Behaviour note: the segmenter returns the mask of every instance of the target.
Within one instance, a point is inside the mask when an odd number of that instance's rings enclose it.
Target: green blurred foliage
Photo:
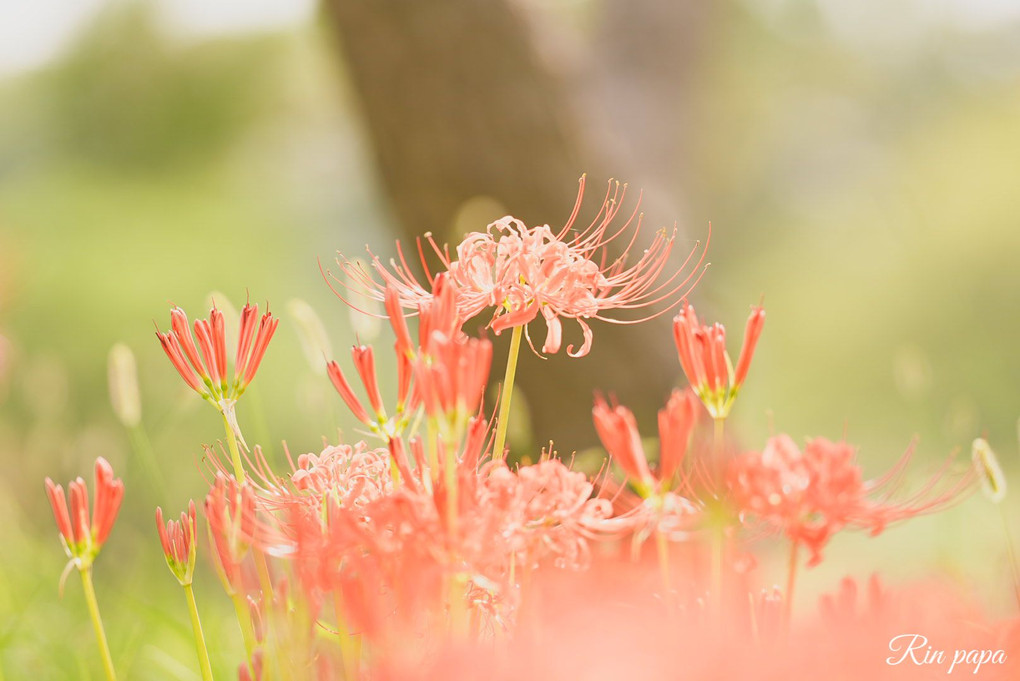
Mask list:
[[[211,291],[222,291],[237,308],[247,296],[284,318],[258,377],[238,410],[242,426],[280,468],[285,465],[281,440],[296,454],[321,449],[323,437],[354,429],[328,382],[305,360],[285,302],[299,296],[316,307],[339,352],[353,341],[347,308],[326,287],[316,259],[329,262],[336,248],[351,252],[383,224],[375,195],[364,179],[364,154],[340,87],[332,56],[317,26],[298,33],[216,39],[190,44],[163,36],[149,5],[131,2],[101,16],[65,57],[48,69],[0,81],[0,335],[6,340],[0,378],[0,458],[8,470],[0,484],[1,537],[6,557],[0,564],[0,678],[98,678],[101,672],[77,574],[71,575],[61,600],[56,587],[65,561],[42,487],[44,476],[64,484],[78,474],[87,478],[97,455],[108,458],[128,486],[117,529],[96,564],[96,587],[121,679],[195,679],[194,650],[183,595],[166,569],[153,524],[156,503],[173,515],[192,498],[202,502],[208,474],[202,447],[224,436],[219,416],[185,387],[159,349],[152,322],[166,329],[171,300],[195,317],[205,316]],[[144,430],[158,461],[160,480],[154,483],[128,432],[115,420],[107,395],[107,352],[115,342],[127,342],[138,358]],[[217,678],[233,678],[243,654],[232,610],[203,551],[196,588]]]
[[[176,45],[161,34],[155,16],[155,5],[135,2],[102,14],[92,29],[82,36],[65,60],[50,74],[48,107],[62,152],[102,164],[124,169],[155,169],[186,163],[209,163],[238,141],[263,112],[265,87],[272,87],[274,46],[280,42],[272,37],[217,44],[186,46]]]

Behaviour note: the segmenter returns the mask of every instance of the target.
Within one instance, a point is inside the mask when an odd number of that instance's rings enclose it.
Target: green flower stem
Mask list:
[[[203,681],[213,681],[213,677],[207,647],[191,583],[183,586],[187,599],[192,626],[195,638],[196,648],[200,666]]]
[[[249,668],[252,668],[255,643],[254,633],[249,610],[247,602],[243,594],[236,593],[230,598],[233,602],[244,644]]]
[[[722,498],[725,417],[716,417],[714,421],[713,438],[713,462],[714,480],[716,487],[715,511],[712,515],[711,590],[710,594],[714,612],[721,622],[725,600],[723,592],[724,587],[723,572],[725,545],[725,515]]]
[[[715,482],[720,491],[722,488],[724,474],[725,438],[725,417],[714,417],[713,442],[713,467],[715,478]]]
[[[91,566],[80,570],[85,596],[103,663],[107,681],[116,681],[116,676],[104,628],[101,619],[95,592],[93,585]]]
[[[246,477],[239,450],[236,436],[226,414],[222,410],[221,413],[227,438],[227,442],[236,479],[239,485],[243,485],[246,481]]]
[[[342,593],[338,588],[334,593],[334,606],[337,622],[337,637],[340,648],[345,681],[357,681],[360,675],[361,657],[361,635],[353,634],[347,628],[344,617],[344,607]]]
[[[506,437],[508,420],[517,364],[524,325],[513,328],[506,370],[502,387],[495,440],[492,455],[494,459],[504,459],[504,448]]]

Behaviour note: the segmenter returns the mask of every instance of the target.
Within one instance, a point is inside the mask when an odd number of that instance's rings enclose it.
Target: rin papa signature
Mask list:
[[[886,658],[886,664],[893,666],[904,664],[918,666],[935,665],[947,667],[947,675],[958,669],[965,669],[977,674],[983,664],[1005,664],[1007,657],[1005,650],[977,649],[955,649],[951,654],[946,650],[934,648],[925,636],[920,634],[908,633],[895,636],[889,640],[889,649],[893,654]]]

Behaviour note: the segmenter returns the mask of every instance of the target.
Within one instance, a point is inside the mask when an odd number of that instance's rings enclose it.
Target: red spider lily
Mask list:
[[[395,347],[398,356],[415,357],[427,343],[435,331],[448,338],[461,338],[466,336],[462,331],[463,320],[456,305],[457,295],[456,288],[450,281],[450,274],[442,271],[431,280],[432,292],[430,296],[422,298],[416,305],[419,319],[417,348],[412,342],[401,305],[400,295],[397,288],[392,285],[387,285],[384,294],[386,313],[396,337]]]
[[[217,571],[226,590],[232,595],[244,591],[242,563],[255,536],[256,516],[256,503],[252,485],[238,485],[236,479],[219,473],[205,501],[205,510],[211,542],[213,546]]]
[[[682,368],[691,385],[714,418],[726,418],[746,377],[757,343],[764,325],[765,315],[763,308],[757,306],[753,307],[746,326],[744,341],[735,371],[726,349],[725,327],[718,323],[710,326],[700,323],[693,308],[685,302],[682,309],[673,322],[674,338]]]
[[[492,343],[484,339],[466,339],[450,338],[437,331],[433,333],[422,353],[413,364],[415,388],[429,417],[465,415],[474,414],[480,408],[492,361]]]
[[[338,363],[334,361],[327,363],[327,374],[339,394],[356,418],[385,439],[398,435],[407,425],[407,414],[420,405],[423,395],[428,398],[427,411],[431,417],[441,410],[451,414],[456,405],[476,404],[480,402],[481,392],[474,398],[475,387],[480,384],[483,392],[491,360],[491,345],[488,341],[470,340],[463,334],[448,276],[442,273],[433,280],[433,298],[421,302],[418,309],[419,321],[419,340],[417,346],[413,344],[394,288],[388,287],[386,293],[386,309],[396,337],[395,349],[397,360],[397,401],[395,417],[388,417],[377,382],[373,348],[364,345],[352,347],[352,358],[375,416],[371,416],[354,391]],[[412,377],[417,377],[418,387],[411,391]]]
[[[279,322],[268,311],[258,321],[258,306],[249,303],[241,310],[238,340],[234,362],[234,373],[232,379],[228,376],[226,344],[223,313],[213,306],[208,318],[195,321],[193,338],[187,315],[179,306],[171,309],[171,330],[163,334],[157,329],[156,333],[166,354],[188,386],[213,403],[222,406],[239,398],[253,379]]]
[[[160,540],[168,567],[182,586],[192,584],[197,554],[197,526],[196,509],[194,501],[190,501],[188,513],[181,512],[180,521],[170,520],[164,524],[162,508],[157,506],[156,513],[156,522]]]
[[[605,521],[613,514],[609,500],[593,496],[595,485],[582,473],[573,471],[558,458],[543,457],[538,463],[511,471],[502,460],[492,462],[482,471],[477,499],[478,509],[496,518],[503,527],[502,536],[507,542],[505,550],[523,565],[536,565],[546,556],[553,556],[555,566],[578,570],[586,567],[590,558],[588,540],[603,533]]]
[[[344,507],[360,507],[389,492],[393,487],[388,461],[388,451],[384,449],[369,449],[362,441],[353,446],[347,445],[328,446],[319,454],[306,453],[297,458],[297,466],[289,478],[299,494],[299,502],[307,501],[315,511],[321,509],[328,497],[335,497]]]
[[[642,496],[646,496],[654,485],[654,480],[648,466],[633,413],[627,408],[621,405],[610,406],[601,396],[596,396],[593,417],[597,433],[608,453],[616,460],[638,488]]]
[[[309,593],[339,593],[346,625],[371,637],[386,636],[420,626],[420,613],[442,606],[445,583],[452,579],[466,580],[472,612],[493,622],[509,616],[515,604],[512,564],[524,573],[547,557],[563,567],[580,568],[589,560],[588,540],[600,532],[611,511],[608,501],[592,497],[594,486],[582,473],[571,472],[560,460],[543,459],[539,464],[512,471],[501,461],[478,466],[488,429],[484,419],[475,418],[469,423],[460,452],[445,452],[440,441],[438,456],[445,469],[448,455],[455,461],[456,485],[451,489],[444,475],[432,479],[420,439],[410,445],[418,465],[412,468],[403,440],[391,438],[390,451],[405,484],[391,484],[385,452],[344,445],[301,457],[291,479],[296,493],[273,501],[283,503],[280,533],[290,545],[278,554],[292,560],[298,575]],[[456,504],[455,523],[448,516],[451,500]]]
[[[398,361],[401,367],[398,383],[398,393],[395,414],[391,419],[387,414],[378,385],[375,364],[374,352],[372,347],[361,345],[352,347],[352,358],[357,372],[365,388],[369,403],[375,415],[371,416],[355,393],[339,365],[336,361],[327,362],[327,374],[340,396],[357,419],[369,427],[371,431],[385,438],[394,433],[401,431],[406,425],[406,412],[415,406],[415,400],[408,401],[410,371],[405,367],[410,360]]]
[[[65,550],[73,565],[81,570],[88,569],[106,541],[116,519],[124,494],[123,481],[114,478],[112,467],[103,457],[96,459],[94,471],[95,479],[95,497],[90,521],[88,491],[84,480],[80,477],[69,483],[70,509],[62,487],[54,484],[50,478],[46,478],[45,486]]]
[[[687,450],[691,434],[697,422],[697,398],[688,390],[684,391],[674,390],[666,406],[658,414],[660,442],[660,458],[659,467],[654,476],[649,468],[633,413],[622,405],[609,406],[601,396],[596,397],[593,415],[596,430],[608,453],[617,461],[632,480],[642,496],[646,496],[654,490],[665,492],[672,488]]]
[[[690,390],[674,390],[665,407],[658,412],[658,421],[660,444],[659,479],[667,481],[672,480],[680,468],[688,447],[690,437],[697,423],[699,409],[697,396]]]
[[[864,481],[852,446],[844,442],[832,442],[823,438],[810,439],[803,451],[785,434],[770,439],[762,452],[747,452],[731,462],[728,481],[735,501],[741,509],[784,531],[792,542],[806,546],[812,552],[808,565],[820,563],[822,550],[835,533],[846,527],[867,529],[875,536],[890,523],[939,510],[959,500],[976,479],[973,468],[953,483],[946,476],[951,459],[918,490],[904,500],[894,501],[892,496],[912,454],[911,447],[887,474],[875,480]]]
[[[699,249],[696,245],[679,269],[668,276],[664,275],[677,234],[660,230],[630,268],[625,262],[633,250],[642,224],[637,206],[621,227],[611,226],[624,202],[627,186],[611,182],[599,212],[586,229],[574,230],[586,181],[582,176],[574,210],[563,228],[555,233],[547,224],[530,228],[510,215],[492,223],[482,232],[469,233],[456,248],[456,259],[451,256],[449,246],[440,247],[430,234],[424,239],[443,265],[456,292],[456,306],[461,320],[471,319],[490,307],[494,311],[489,325],[497,334],[510,327],[527,327],[541,314],[548,328],[542,352],[557,353],[562,345],[562,318],[575,319],[582,330],[583,344],[576,350],[568,344],[567,353],[576,358],[588,354],[594,337],[586,319],[598,319],[614,323],[637,323],[660,315],[676,300],[686,296],[701,277],[706,251],[688,268]],[[411,309],[430,299],[435,277],[428,268],[423,242],[418,240],[418,252],[428,285],[417,280],[398,242],[398,258],[385,265],[373,254],[372,268],[381,280],[361,266],[340,256],[338,263],[357,288],[382,300],[388,287],[395,290],[400,304]],[[665,303],[665,307],[638,320],[621,320],[606,316],[607,311],[649,308]],[[608,252],[616,243],[622,246],[614,258]],[[633,234],[625,236],[633,224]]]

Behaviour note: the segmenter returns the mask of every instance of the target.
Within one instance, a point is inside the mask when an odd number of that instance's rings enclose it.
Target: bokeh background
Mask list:
[[[77,582],[58,600],[57,583],[64,561],[41,481],[88,475],[95,456],[106,456],[128,485],[123,516],[97,564],[97,590],[123,679],[197,679],[184,603],[164,567],[151,517],[155,503],[173,511],[204,495],[200,446],[221,436],[216,415],[185,388],[159,350],[151,323],[166,326],[169,301],[198,316],[209,305],[269,300],[283,322],[240,414],[244,430],[282,464],[283,440],[294,454],[319,449],[323,436],[359,436],[291,315],[297,298],[317,310],[340,362],[356,337],[371,341],[380,330],[351,315],[323,281],[336,253],[392,255],[394,241],[430,231],[449,241],[509,212],[535,223],[561,224],[572,207],[578,175],[588,172],[591,210],[610,176],[642,188],[648,226],[678,226],[683,251],[712,233],[709,271],[691,298],[701,314],[728,324],[735,353],[749,305],[764,297],[769,318],[750,377],[732,417],[731,435],[745,448],[761,447],[770,432],[846,438],[858,445],[866,474],[879,475],[919,436],[913,471],[918,479],[954,450],[966,461],[973,437],[987,435],[1010,475],[1016,473],[1020,320],[1020,6],[1008,0],[421,0],[300,0],[216,1],[41,0],[0,3],[0,462],[0,677],[97,678],[100,671]],[[654,412],[681,378],[666,319],[614,333],[599,326],[590,358],[523,358],[520,409],[512,442],[517,456],[534,456],[551,437],[562,455],[596,444],[588,419],[594,386],[621,396],[654,437]],[[840,536],[822,566],[805,573],[802,608],[843,575],[879,572],[892,583],[934,573],[972,586],[992,611],[1006,612],[1010,601],[1001,520],[979,494],[948,512],[890,530],[878,538]],[[218,675],[228,679],[241,652],[228,603],[204,562],[197,588]],[[125,429],[108,400],[107,355],[115,342],[129,345],[137,358],[144,431]],[[780,580],[782,559],[764,552],[761,583]]]

